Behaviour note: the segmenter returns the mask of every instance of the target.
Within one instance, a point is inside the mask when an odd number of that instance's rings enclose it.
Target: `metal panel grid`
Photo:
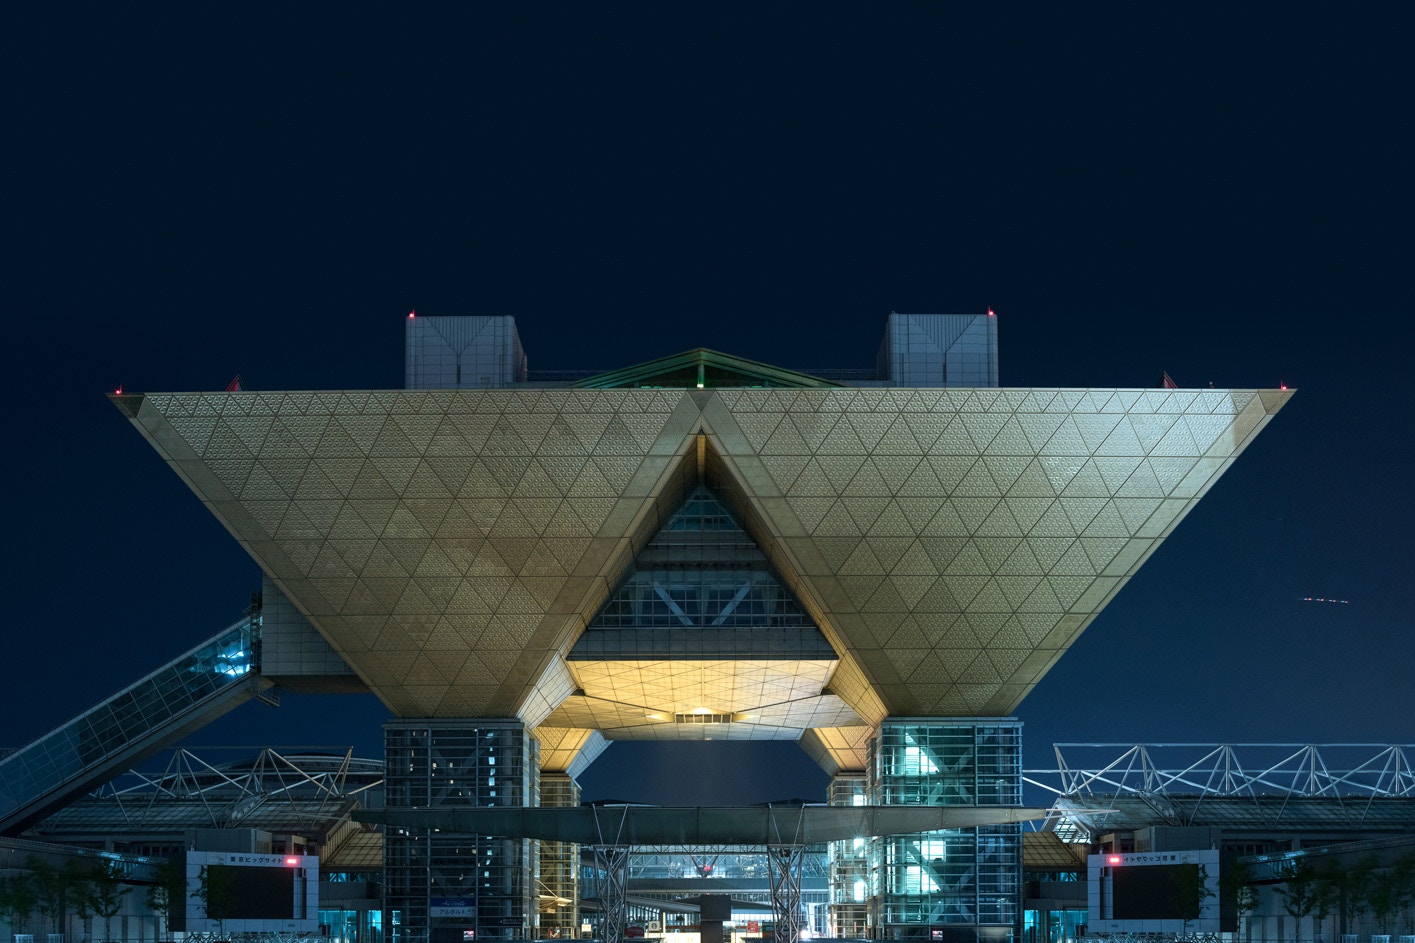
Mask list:
[[[1289,396],[1290,390],[821,389],[379,391],[159,394],[114,398],[396,714],[404,716],[511,716],[629,570],[634,555],[657,530],[668,490],[691,487],[703,469],[842,659],[832,686],[867,724],[889,717],[1007,715]]]

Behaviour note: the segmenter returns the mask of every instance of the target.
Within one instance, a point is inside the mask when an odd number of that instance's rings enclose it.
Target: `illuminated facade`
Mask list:
[[[891,315],[874,371],[797,372],[701,349],[613,372],[531,372],[510,318],[408,319],[407,389],[395,391],[244,392],[114,395],[114,402],[265,570],[267,657],[279,660],[278,684],[367,686],[394,712],[386,733],[390,805],[536,805],[555,781],[556,802],[574,802],[573,778],[614,739],[795,739],[837,779],[831,802],[1017,806],[1020,794],[1020,727],[1009,717],[1020,701],[1291,394],[1276,390],[1016,389],[998,388],[995,317]],[[884,937],[1008,938],[1018,930],[1019,838],[1014,824],[837,849],[832,904],[838,930]],[[470,920],[483,938],[577,925],[569,885],[543,887],[548,865],[528,841],[492,842],[390,829],[384,854],[398,942],[457,939]]]

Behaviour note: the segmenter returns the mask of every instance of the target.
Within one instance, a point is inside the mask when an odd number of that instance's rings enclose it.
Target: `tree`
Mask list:
[[[1402,908],[1404,913],[1404,928],[1407,933],[1415,933],[1415,854],[1407,854],[1398,861],[1394,867],[1403,902]]]
[[[1375,859],[1369,859],[1364,862],[1348,867],[1333,865],[1324,870],[1319,877],[1339,916],[1339,934],[1351,933],[1351,928],[1366,911],[1368,886]]]
[[[115,862],[107,862],[93,866],[89,876],[89,904],[96,915],[104,918],[104,940],[112,940],[111,921],[123,908],[125,897],[132,889],[123,885],[123,870]]]
[[[30,870],[35,898],[35,908],[41,917],[50,922],[51,932],[64,934],[64,919],[71,911],[83,921],[89,917],[88,905],[87,872],[79,862],[71,860],[61,868],[57,868],[44,859],[31,855],[26,859],[26,867]]]
[[[1390,933],[1398,916],[1406,912],[1406,924],[1411,920],[1408,910],[1415,899],[1415,856],[1406,856],[1389,867],[1373,872],[1367,896],[1371,912],[1383,933]]]
[[[1252,868],[1245,862],[1236,859],[1222,865],[1220,872],[1220,891],[1222,900],[1233,902],[1234,912],[1238,921],[1239,939],[1245,938],[1246,920],[1256,909],[1258,897],[1257,890],[1252,881]]]
[[[145,897],[145,903],[159,918],[158,937],[162,935],[170,925],[172,909],[178,902],[185,900],[185,877],[169,859],[161,862],[156,869],[156,882],[148,887]]]
[[[1326,921],[1330,915],[1337,900],[1336,895],[1331,884],[1319,875],[1314,894],[1315,899],[1313,909],[1314,931],[1314,940],[1322,940]]]
[[[49,862],[31,855],[25,863],[32,875],[36,901],[36,909],[41,917],[50,923],[50,932],[60,933],[59,922],[64,912],[65,894],[65,876]]]
[[[37,905],[37,900],[32,876],[28,874],[19,874],[10,877],[0,878],[0,916],[3,916],[12,934],[22,932],[28,924]]]
[[[61,896],[61,916],[72,913],[79,919],[81,928],[85,926],[91,914],[91,886],[89,882],[89,873],[91,869],[78,860],[70,859],[60,870]]]
[[[1199,919],[1202,914],[1205,901],[1213,895],[1213,891],[1208,885],[1208,872],[1204,865],[1180,868],[1172,902],[1183,923],[1183,938],[1188,939],[1190,923]]]
[[[1283,883],[1275,889],[1286,913],[1294,918],[1294,943],[1300,939],[1300,921],[1313,913],[1318,907],[1322,893],[1320,878],[1310,862],[1304,858],[1284,865],[1280,872]]]
[[[231,910],[235,902],[233,878],[229,869],[221,866],[204,866],[200,868],[198,876],[198,888],[190,894],[201,901],[205,918],[218,922],[218,931],[224,935],[224,920],[231,916]]]

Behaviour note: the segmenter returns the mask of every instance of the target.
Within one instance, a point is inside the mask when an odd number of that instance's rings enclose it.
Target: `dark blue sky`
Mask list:
[[[1297,395],[1021,707],[1030,767],[1047,763],[1052,741],[1412,741],[1412,422],[1408,404],[1412,188],[1405,128],[1411,77],[1399,22],[1368,13],[1175,10],[1084,21],[1075,12],[986,18],[909,5],[844,16],[802,6],[621,14],[543,6],[514,17],[244,20],[230,11],[146,19],[128,13],[14,22],[7,43],[6,295],[10,304],[9,620],[1,639],[0,746],[29,740],[235,619],[259,571],[102,395],[107,391],[221,389],[238,371],[256,389],[400,387],[403,315],[514,314],[533,367],[617,367],[700,345],[790,367],[871,365],[887,312],[998,311],[1004,386],[1150,386],[1166,370],[1183,386],[1299,387]],[[701,760],[739,786],[743,770],[774,771],[739,798],[819,797],[825,779],[781,747],[712,745],[711,754],[615,745],[584,778],[587,793],[695,803],[682,771]],[[252,705],[194,737],[196,743],[379,746],[377,702],[288,698],[279,711]]]

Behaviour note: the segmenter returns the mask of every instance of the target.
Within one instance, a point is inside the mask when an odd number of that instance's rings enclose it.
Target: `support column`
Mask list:
[[[471,930],[476,940],[528,938],[534,929],[536,860],[532,841],[390,826],[384,840],[385,902],[391,922],[391,943],[463,943]],[[522,723],[517,720],[470,718],[456,719],[393,720],[384,725],[386,762],[385,791],[387,808],[523,807],[536,805],[536,751]]]
[[[772,904],[776,943],[799,943],[803,924],[801,893],[801,868],[806,846],[799,844],[767,845],[766,852],[771,888]]]
[[[576,936],[579,926],[579,844],[570,842],[541,840],[539,852],[540,937],[552,934],[562,939]],[[580,790],[577,782],[567,774],[541,772],[540,777],[540,806],[545,807],[577,807],[580,803]]]
[[[862,938],[866,936],[869,889],[869,863],[867,839],[859,837],[829,843],[829,909],[830,933],[836,938]],[[828,805],[849,807],[865,805],[866,777],[864,772],[841,772],[832,778],[828,793]]]
[[[620,807],[618,823],[613,823],[613,812],[595,818],[598,835],[593,850],[596,874],[600,875],[596,889],[601,911],[599,939],[608,943],[622,943],[627,925],[627,901],[629,862],[631,849],[625,827],[628,817],[628,806]]]
[[[628,865],[630,854],[630,846],[600,844],[593,847],[596,872],[602,876],[602,885],[596,889],[601,908],[601,916],[599,938],[607,943],[620,943],[624,938],[627,920]]]
[[[922,936],[959,943],[983,940],[1010,943],[1020,938],[1021,847],[1020,825],[1009,824],[876,838],[869,842],[873,886],[869,903],[870,922],[877,938],[898,939]],[[975,806],[1019,806],[1021,802],[1021,724],[1012,718],[886,718],[870,743],[866,793],[870,805]]]

